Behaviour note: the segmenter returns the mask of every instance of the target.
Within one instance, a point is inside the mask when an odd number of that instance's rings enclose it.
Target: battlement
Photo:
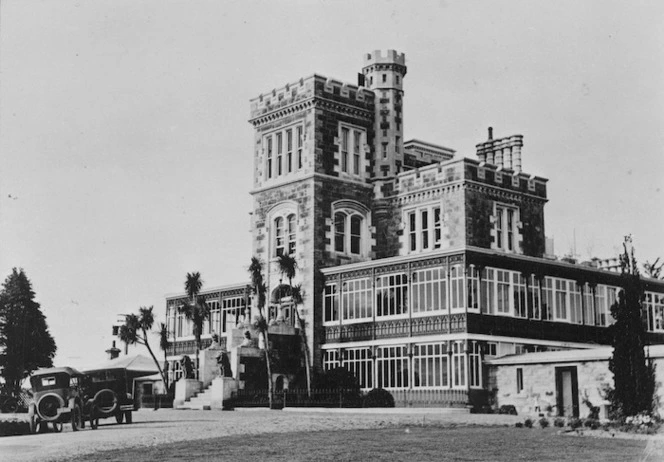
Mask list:
[[[385,57],[381,50],[377,50],[372,53],[368,53],[365,55],[364,62],[364,67],[374,64],[397,64],[405,66],[405,53],[399,53],[394,50],[387,50]]]
[[[486,185],[546,198],[546,187],[547,179],[519,172],[505,170],[501,167],[467,158],[458,158],[425,166],[400,173],[396,178],[394,184],[394,191],[398,194],[413,193],[433,187],[463,180],[468,180]]]
[[[361,102],[372,101],[375,93],[365,88],[323,76],[315,74],[275,89],[269,92],[261,94],[257,97],[250,100],[250,109],[251,121],[263,115],[296,103],[311,99],[316,96],[323,97],[330,97],[335,94],[336,98],[348,98],[349,102],[357,101]]]

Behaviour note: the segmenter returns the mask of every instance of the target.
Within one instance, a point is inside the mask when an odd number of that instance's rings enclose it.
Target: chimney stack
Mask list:
[[[112,340],[112,346],[110,349],[106,350],[106,352],[109,356],[110,361],[111,360],[116,359],[119,355],[121,350],[116,347],[116,342]]]
[[[488,127],[488,140],[477,145],[477,155],[480,161],[489,164],[495,165],[501,168],[512,170],[516,173],[520,173],[522,165],[521,153],[521,149],[523,145],[523,135],[515,135],[493,140],[493,127]]]

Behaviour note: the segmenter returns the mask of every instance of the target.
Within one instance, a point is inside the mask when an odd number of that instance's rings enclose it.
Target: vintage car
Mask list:
[[[85,418],[89,419],[92,429],[97,429],[96,409],[87,389],[87,378],[84,374],[70,367],[56,367],[58,368],[39,369],[31,375],[30,380],[33,397],[28,409],[30,432],[45,431],[50,423],[54,431],[61,432],[64,423],[71,423],[73,432],[85,426]]]
[[[85,372],[89,380],[90,392],[94,402],[96,418],[104,418],[115,417],[117,423],[119,424],[125,421],[129,424],[132,423],[132,412],[137,409],[136,405],[133,398],[133,377],[126,368],[120,367],[116,368],[108,368],[93,370],[89,370]]]

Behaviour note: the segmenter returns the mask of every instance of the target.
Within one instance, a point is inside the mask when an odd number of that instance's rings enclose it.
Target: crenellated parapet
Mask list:
[[[544,178],[520,172],[509,171],[495,165],[477,161],[473,159],[462,158],[434,164],[407,171],[398,175],[394,183],[394,194],[399,195],[419,192],[428,189],[464,180],[473,182],[477,186],[499,188],[517,193],[530,195],[546,199],[546,184],[548,180]]]
[[[365,112],[364,117],[373,117],[373,109],[374,93],[366,88],[315,74],[260,95],[250,101],[250,122],[256,126],[282,117],[291,113],[299,111],[315,105],[322,105],[328,108],[337,108],[342,112],[352,107]]]
[[[404,76],[407,70],[406,67],[405,53],[399,53],[394,50],[387,50],[385,54],[380,50],[377,50],[371,53],[367,53],[364,58],[364,68],[374,67],[377,70],[399,70]]]

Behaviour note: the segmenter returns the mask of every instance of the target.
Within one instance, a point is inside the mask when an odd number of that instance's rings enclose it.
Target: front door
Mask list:
[[[556,385],[557,407],[559,416],[574,417],[579,417],[578,391],[577,372],[576,366],[569,366],[567,367],[556,367]]]

